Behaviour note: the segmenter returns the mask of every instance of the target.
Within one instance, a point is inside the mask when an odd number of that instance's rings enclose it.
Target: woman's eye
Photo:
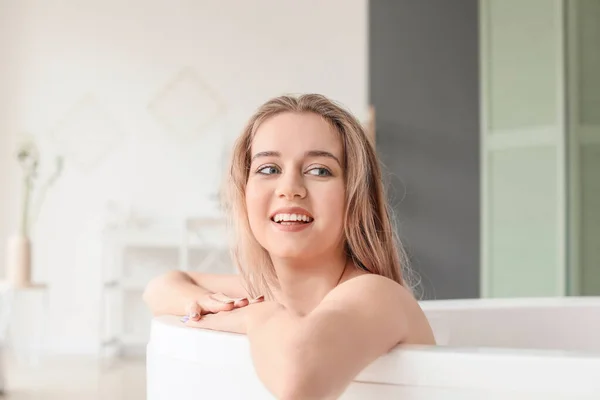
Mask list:
[[[316,167],[318,168],[313,168],[308,171],[309,174],[316,176],[323,177],[330,176],[332,175],[330,171],[328,169],[321,167]]]
[[[257,172],[261,174],[268,175],[275,174],[279,172],[279,170],[274,166],[267,166],[259,169]]]

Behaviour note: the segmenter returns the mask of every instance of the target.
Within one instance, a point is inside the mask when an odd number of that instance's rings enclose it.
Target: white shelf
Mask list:
[[[135,311],[135,317],[139,317],[143,306],[141,295],[147,284],[154,276],[172,269],[212,271],[216,272],[225,270],[221,265],[224,259],[222,255],[228,251],[228,242],[223,225],[215,219],[199,219],[192,225],[181,224],[180,228],[153,228],[148,230],[128,229],[104,233],[105,249],[102,289],[103,301],[101,337],[115,339],[101,344],[101,349],[112,346],[118,349],[118,353],[132,347],[146,346],[149,335],[149,326],[140,326],[143,322],[142,317],[133,321],[125,314]],[[135,330],[136,334],[130,334],[131,329]]]

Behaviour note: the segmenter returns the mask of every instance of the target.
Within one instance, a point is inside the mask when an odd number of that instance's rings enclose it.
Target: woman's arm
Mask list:
[[[242,284],[240,275],[209,274],[194,272],[187,272],[175,270],[152,279],[147,285],[143,294],[143,298],[153,314],[158,315],[169,314],[173,315],[200,314],[229,310],[235,307],[247,305],[247,300],[248,295]]]
[[[259,313],[253,313],[247,324],[247,333],[255,366],[259,377],[265,385],[277,398],[285,400],[300,399],[324,399],[337,398],[357,374],[373,361],[404,340],[408,332],[406,315],[403,306],[411,297],[405,289],[389,279],[376,275],[364,275],[345,282],[331,291],[314,311],[303,317],[292,314],[281,306],[273,303],[259,304],[257,308],[264,310]]]

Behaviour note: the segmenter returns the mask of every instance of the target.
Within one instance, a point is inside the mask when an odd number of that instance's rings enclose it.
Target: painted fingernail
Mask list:
[[[256,297],[250,300],[250,302],[251,304],[263,301],[264,300],[264,296],[261,295],[261,296]]]
[[[189,318],[188,316],[185,316],[180,319],[180,321],[185,323],[186,322],[190,319]]]

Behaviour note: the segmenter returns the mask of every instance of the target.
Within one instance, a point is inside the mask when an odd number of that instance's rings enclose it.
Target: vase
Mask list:
[[[8,239],[7,254],[7,278],[10,284],[19,288],[31,286],[31,241],[26,235],[13,235]]]

